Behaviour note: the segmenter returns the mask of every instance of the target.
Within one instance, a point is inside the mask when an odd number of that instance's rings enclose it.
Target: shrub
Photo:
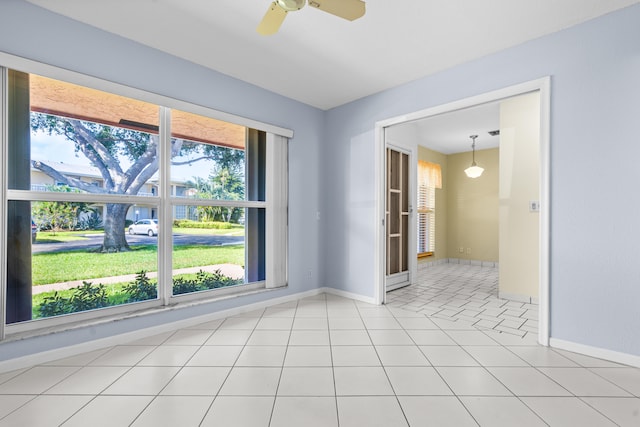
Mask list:
[[[48,317],[105,307],[111,305],[107,296],[105,286],[101,284],[93,286],[91,282],[84,281],[82,285],[71,289],[72,293],[70,297],[61,296],[57,291],[51,296],[45,296],[38,310],[40,317]]]
[[[146,275],[146,271],[141,271],[136,276],[134,281],[124,286],[124,290],[128,295],[127,302],[134,302],[155,299],[157,296],[157,284],[149,279]]]
[[[227,222],[211,221],[203,221],[181,220],[173,220],[173,226],[177,228],[183,228],[206,229],[231,229],[237,227],[238,225]]]

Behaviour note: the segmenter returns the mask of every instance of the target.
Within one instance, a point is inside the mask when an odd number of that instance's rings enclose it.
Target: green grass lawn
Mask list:
[[[85,280],[137,273],[141,271],[153,272],[157,270],[157,247],[153,245],[131,246],[132,251],[115,253],[102,253],[88,252],[84,250],[73,250],[61,252],[33,254],[32,263],[33,285],[38,285],[63,282],[75,280]],[[173,269],[228,263],[244,266],[244,245],[215,246],[186,245],[173,247]]]
[[[40,231],[37,234],[37,243],[62,243],[66,242],[88,240],[84,235],[95,234],[102,234],[102,231],[94,230],[90,230],[86,231],[66,231],[62,232]]]

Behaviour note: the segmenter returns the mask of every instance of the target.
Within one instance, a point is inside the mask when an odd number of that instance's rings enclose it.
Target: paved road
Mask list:
[[[99,234],[93,235],[86,235],[87,240],[61,243],[37,243],[32,246],[32,253],[38,253],[53,252],[65,250],[97,248],[103,243],[103,235]],[[241,244],[245,241],[243,236],[212,236],[200,235],[174,234],[173,239],[175,245],[182,245],[195,244],[209,246],[216,246],[234,244]],[[127,240],[130,245],[143,244],[152,244],[157,243],[157,237],[151,237],[144,235],[127,235]]]

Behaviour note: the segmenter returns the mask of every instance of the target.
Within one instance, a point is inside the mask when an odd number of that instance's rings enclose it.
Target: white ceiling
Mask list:
[[[272,36],[259,36],[255,30],[272,0],[27,0],[32,3],[77,20],[136,41],[321,109],[328,109],[486,55],[540,36],[557,31],[640,1],[634,0],[366,0],[366,16],[350,22],[310,7],[289,14],[279,32]]]
[[[500,102],[496,101],[443,114],[415,121],[397,125],[399,127],[413,127],[411,134],[416,136],[420,145],[444,154],[449,154],[470,151],[472,142],[471,135],[478,135],[476,142],[476,150],[499,147],[499,136],[490,136],[488,132],[500,129]]]

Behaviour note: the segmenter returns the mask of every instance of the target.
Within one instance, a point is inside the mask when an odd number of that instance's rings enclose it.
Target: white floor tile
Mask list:
[[[339,346],[332,346],[331,348],[334,366],[352,366],[350,367],[359,366],[380,366],[381,363],[375,349],[372,345],[352,346]]]
[[[338,397],[337,400],[339,423],[340,427],[408,427],[408,424],[395,396],[361,396],[357,397]]]
[[[128,371],[128,367],[90,367],[81,368],[81,369],[49,389],[46,394],[72,394],[76,395],[91,394],[98,394],[100,393]]]
[[[75,367],[40,366],[34,367],[16,376],[0,385],[0,394],[39,394],[44,392],[51,387],[68,377],[81,368]]]
[[[313,367],[317,366],[332,367],[331,347],[327,346],[290,346],[287,350],[286,357],[284,361],[284,366],[288,367],[292,367],[296,366],[301,367]]]
[[[117,346],[90,362],[89,365],[96,366],[132,366],[136,364],[150,353],[158,347],[150,345],[127,345],[125,346]]]
[[[593,373],[585,368],[537,368],[543,373],[565,388],[576,396],[608,396],[627,397],[631,395],[622,389]]]
[[[479,366],[478,362],[472,357],[460,346],[435,346],[428,345],[419,347],[422,352],[433,366]]]
[[[248,345],[244,347],[234,366],[267,366],[280,367],[283,365],[285,354],[287,347],[285,346],[252,346]]]
[[[554,351],[553,349],[547,347],[537,346],[507,346],[508,349],[533,366],[538,367],[578,367],[576,363]]]
[[[247,345],[263,345],[276,346],[287,345],[289,341],[289,337],[291,332],[287,330],[255,330],[251,335],[248,341],[247,340]],[[307,332],[312,332],[310,331],[304,331]]]
[[[77,411],[89,402],[93,398],[90,396],[40,396],[33,398],[33,396],[28,396],[31,400],[23,406],[11,413],[0,421],[0,427],[43,427],[58,426],[70,417]]]
[[[61,426],[68,427],[87,427],[85,426],[100,427],[127,426],[131,424],[135,419],[145,408],[151,401],[154,398],[150,396],[97,396]]]
[[[482,365],[485,366],[501,366],[505,367],[512,366],[529,366],[527,362],[526,362],[504,347],[500,346],[463,346],[461,347]]]
[[[274,407],[270,427],[338,427],[336,403],[335,397],[289,397],[277,396]]]
[[[203,346],[197,351],[187,363],[187,366],[233,366],[244,346]]]
[[[219,393],[220,395],[239,396],[275,396],[281,372],[281,368],[264,367],[237,367],[232,369],[227,379]]]
[[[47,363],[42,364],[45,366],[84,366],[90,363],[97,358],[101,356],[111,349],[109,348],[105,348],[99,350],[93,351],[62,359],[60,359]],[[0,383],[2,382],[0,374]]]
[[[591,371],[613,383],[636,396],[640,396],[640,369],[628,367],[629,368],[592,368]]]
[[[341,396],[354,395],[366,396],[369,395],[392,395],[394,394],[386,375],[385,371],[380,367],[334,367],[336,394]]]
[[[635,427],[640,426],[640,399],[636,398],[582,398],[583,401],[601,413],[620,426],[625,427]]]
[[[247,341],[251,335],[252,331],[250,330],[216,330],[206,342],[205,345],[245,345]]]
[[[297,330],[328,330],[328,322],[326,318],[314,318],[308,317],[310,318],[295,318],[292,329]]]
[[[533,412],[516,397],[461,397],[462,402],[475,419],[481,426],[502,427],[539,427],[548,425]],[[578,424],[566,424],[569,425],[580,425]]]
[[[569,426],[592,427],[614,427],[614,423],[579,399],[572,397],[524,397],[520,399],[547,423],[552,426]]]
[[[32,399],[34,399],[34,395],[0,395],[0,419],[1,419],[18,408],[22,406]]]
[[[483,367],[436,367],[436,369],[455,394],[463,396],[465,395],[478,396],[508,396],[513,395]]]
[[[569,392],[558,384],[534,368],[528,367],[488,367],[489,372],[516,395],[521,396],[572,396]]]
[[[364,330],[330,330],[330,340],[332,346],[345,345],[371,345],[372,343],[368,333]]]
[[[420,395],[424,396],[429,395],[453,395],[452,391],[433,368],[429,367],[386,367],[385,370],[396,395]]]
[[[130,427],[148,427],[169,426],[192,427],[198,427],[202,421],[213,400],[213,397],[187,396],[157,396],[139,416]]]
[[[395,318],[389,317],[370,317],[362,319],[367,329],[402,329],[401,325]]]
[[[256,330],[291,330],[293,323],[293,317],[264,317],[260,319],[256,327]]]
[[[269,427],[269,423],[274,401],[274,397],[267,397],[245,396],[240,397],[234,396],[217,396],[203,421],[200,427]]]
[[[171,345],[163,345],[158,347],[150,353],[137,364],[140,366],[183,366],[195,353],[200,347],[198,346],[185,346],[181,345],[177,346]]]
[[[458,345],[465,346],[498,346],[499,344],[488,336],[483,332],[478,330],[474,331],[465,331],[451,330],[446,332]]]
[[[278,389],[278,396],[335,396],[333,373],[332,369],[327,367],[286,367],[283,368]]]
[[[128,342],[127,345],[153,346],[162,345],[175,331],[168,331],[163,333],[153,335]]]
[[[256,326],[258,324],[259,318],[241,317],[237,317],[233,318],[228,318],[219,326],[218,330],[234,330],[238,329],[245,330],[253,330]]]
[[[386,366],[430,366],[429,362],[422,352],[415,346],[376,346],[376,350],[383,365]]]
[[[164,388],[180,369],[179,367],[133,367],[103,392],[103,394],[112,395],[154,395],[160,392]]]
[[[430,427],[476,427],[477,424],[465,408],[460,402],[457,397],[439,396],[399,396],[398,398],[405,415],[411,426]]]
[[[407,330],[407,332],[415,344],[420,345],[458,345],[446,333],[440,330]]]
[[[584,367],[624,367],[624,365],[617,364],[617,363],[584,355],[571,352],[559,349],[553,349],[558,353]]]
[[[161,345],[183,345],[198,346],[202,345],[210,338],[214,331],[210,330],[186,329],[182,330],[179,330],[169,337]]]
[[[407,318],[399,317],[395,318],[403,328],[407,330],[411,330],[428,329],[430,330],[439,329],[437,325],[433,321],[423,316],[421,317],[405,317]]]
[[[328,346],[330,342],[328,330],[292,330],[289,340],[289,346]]]
[[[218,393],[230,370],[230,367],[184,367],[176,374],[162,391],[161,395],[191,395],[214,396]]]
[[[375,346],[382,345],[414,345],[414,343],[409,335],[403,330],[369,330],[368,332],[372,342]]]

